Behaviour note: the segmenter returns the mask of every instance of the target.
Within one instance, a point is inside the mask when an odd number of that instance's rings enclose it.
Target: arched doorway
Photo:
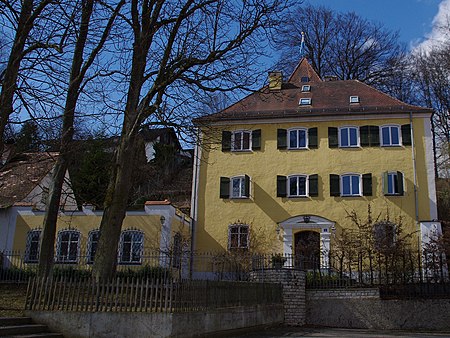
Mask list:
[[[320,266],[320,233],[316,231],[302,231],[295,233],[294,238],[295,265],[300,268],[308,270],[312,269],[317,270]]]
[[[319,242],[319,244],[313,246],[316,248],[315,255],[319,254],[319,268],[329,268],[329,257],[331,233],[335,227],[335,222],[334,222],[322,217],[314,215],[299,215],[297,216],[291,217],[279,223],[279,227],[282,231],[283,245],[283,253],[287,255],[296,254],[295,248],[302,247],[301,245],[296,245],[296,241],[305,240],[308,242],[315,243]],[[315,239],[311,239],[303,238],[303,236],[315,236]],[[307,234],[299,235],[303,232],[307,233]],[[309,233],[316,233],[312,235],[307,235]]]

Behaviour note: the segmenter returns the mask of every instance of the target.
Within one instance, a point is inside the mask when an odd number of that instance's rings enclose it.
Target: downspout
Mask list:
[[[190,264],[189,273],[190,279],[192,279],[194,259],[195,242],[195,231],[197,219],[198,192],[198,182],[200,166],[200,158],[201,154],[200,149],[199,142],[200,133],[197,128],[196,135],[196,144],[194,149],[193,176],[192,188],[191,203],[191,210],[190,214],[191,218],[191,234],[190,257]]]

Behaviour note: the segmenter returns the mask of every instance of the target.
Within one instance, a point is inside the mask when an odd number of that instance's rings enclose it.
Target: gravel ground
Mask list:
[[[8,317],[23,316],[24,312],[27,284],[4,284],[0,283],[0,317]]]

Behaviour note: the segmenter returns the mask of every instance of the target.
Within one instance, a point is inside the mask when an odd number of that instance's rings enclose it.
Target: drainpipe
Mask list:
[[[189,271],[190,279],[192,279],[194,258],[195,240],[195,232],[197,217],[198,192],[198,184],[200,165],[200,158],[201,154],[199,142],[200,132],[197,128],[196,133],[196,144],[194,149],[193,174],[192,190],[191,203],[191,230],[190,267]]]

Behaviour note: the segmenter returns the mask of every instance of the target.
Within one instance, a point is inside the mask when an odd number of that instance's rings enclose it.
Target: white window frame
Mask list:
[[[310,92],[311,90],[311,85],[302,85],[302,87],[301,91],[304,92]]]
[[[37,263],[39,262],[40,246],[40,241],[42,233],[42,229],[34,229],[29,231],[28,231],[27,235],[24,262],[27,263]],[[32,250],[32,244],[37,245],[36,250],[36,254],[33,253],[33,257],[30,257],[32,253],[31,248]],[[37,233],[37,242],[35,241],[33,235],[34,237]]]
[[[343,126],[338,128],[338,143],[340,148],[356,148],[360,147],[360,134],[359,127],[357,126]],[[350,141],[351,141],[350,133],[349,131],[348,136],[349,145],[343,145],[341,139],[341,134],[344,129],[348,129],[350,131],[350,129],[356,129],[356,145],[352,145]]]
[[[312,102],[311,98],[300,98],[299,103],[300,106],[311,105],[311,100]]]
[[[229,193],[230,199],[238,199],[249,198],[250,196],[245,196],[245,175],[240,175],[236,176],[230,177],[230,195]],[[240,181],[239,185],[240,187],[239,191],[239,195],[235,196],[233,193],[233,182],[234,180],[238,180]],[[250,194],[250,190],[248,193]]]
[[[235,152],[247,152],[252,150],[252,131],[250,130],[236,130],[232,132],[232,136],[231,143],[232,145],[231,150]],[[240,148],[236,148],[236,144],[235,141],[237,133],[241,135],[241,144]],[[248,148],[244,148],[244,141],[243,143],[244,138],[244,134],[249,134],[249,144],[248,142],[249,147]]]
[[[287,176],[287,197],[291,198],[302,197],[308,197],[309,188],[309,184],[308,175],[302,174],[293,174],[295,175],[291,175]],[[303,194],[291,194],[290,185],[290,179],[293,178],[297,178],[296,184],[297,186],[297,193],[299,189],[298,184],[298,179],[300,178],[304,178],[305,180],[305,193]]]
[[[362,175],[358,173],[346,173],[341,175],[340,176],[340,188],[341,196],[346,197],[358,196],[362,196]],[[350,189],[351,193],[349,194],[344,194],[344,177],[356,177],[354,176],[358,177],[358,189],[359,193],[357,194],[352,193],[352,188],[353,186],[352,179],[350,179]]]
[[[249,242],[250,238],[249,236],[250,228],[248,224],[240,223],[236,223],[234,224],[230,224],[228,228],[228,250],[248,250],[249,248]],[[241,229],[246,228],[246,244],[244,247],[241,243],[241,237],[243,234]],[[237,236],[237,246],[232,246],[232,236],[233,234]],[[233,229],[237,229],[237,233],[232,233]]]
[[[401,129],[400,125],[390,124],[388,125],[384,125],[380,126],[379,131],[380,129],[380,145],[383,147],[398,147],[402,145],[402,136]],[[392,141],[392,135],[391,128],[396,128],[398,132],[398,144],[393,144]],[[383,132],[383,128],[389,128],[389,144],[384,144]]]
[[[287,130],[287,145],[289,150],[304,149],[308,149],[309,144],[308,135],[308,129],[306,128],[291,128]],[[305,133],[305,146],[303,147],[298,146],[294,147],[291,147],[290,140],[291,142],[291,137],[290,135],[291,131],[296,131],[297,133],[297,146],[298,144],[299,139],[298,137],[299,131],[304,131]]]
[[[360,103],[360,99],[359,96],[350,96],[349,99],[349,103]]]
[[[81,235],[80,231],[73,229],[68,229],[64,230],[59,230],[57,237],[57,242],[56,259],[57,263],[77,263],[80,255],[80,249]],[[67,251],[62,253],[62,236],[66,234],[69,234],[69,238],[67,242]],[[75,259],[70,259],[72,245],[75,241],[77,246],[77,250]],[[77,239],[76,242],[72,237],[73,235],[77,235]]]
[[[93,257],[92,258],[95,257],[95,253],[92,255],[91,254],[93,248],[92,247],[95,242],[95,251],[96,251],[97,250],[98,242],[99,238],[97,238],[97,242],[93,240],[93,235],[95,234],[99,235],[100,233],[99,229],[95,229],[88,232],[88,239],[86,256],[86,260],[87,264],[93,264],[94,260],[94,259],[91,259],[91,256]]]
[[[140,230],[134,229],[130,229],[128,230],[124,230],[121,232],[119,244],[118,260],[118,264],[123,265],[138,265],[142,263],[143,252],[144,246],[144,232]],[[128,260],[124,260],[124,252],[123,252],[125,244],[124,241],[124,236],[127,234],[131,234],[130,249],[130,257]],[[139,244],[139,259],[137,260],[133,259],[134,247],[135,244]],[[141,239],[140,241],[134,241],[134,235],[139,235]],[[127,244],[128,246],[128,241]]]
[[[391,180],[391,176],[392,178],[392,187],[395,191],[395,177],[396,177],[398,181],[398,176],[397,171],[388,171],[387,173],[387,177],[388,181]],[[390,192],[388,191],[387,196],[398,196],[402,195],[397,191],[393,192]],[[403,175],[402,180],[403,180],[401,183],[403,187],[403,191],[404,190],[405,184],[404,179],[404,175]],[[388,190],[389,190],[389,181],[387,185],[388,186]],[[384,185],[384,182],[383,183]]]

